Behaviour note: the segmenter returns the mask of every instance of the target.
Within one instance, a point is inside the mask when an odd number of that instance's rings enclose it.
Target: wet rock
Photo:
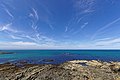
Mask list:
[[[53,62],[55,60],[51,59],[44,59],[41,61],[48,62]]]
[[[23,64],[27,64],[27,61],[21,61],[18,63]]]

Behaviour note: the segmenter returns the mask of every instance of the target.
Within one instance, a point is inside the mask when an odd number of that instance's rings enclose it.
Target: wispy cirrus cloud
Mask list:
[[[45,23],[46,24],[47,24],[50,29],[53,30],[54,30],[54,27],[52,23],[51,22],[50,17],[53,17],[51,15],[53,14],[47,9],[48,8],[44,6],[43,10],[44,8],[45,12],[43,13],[41,13],[41,11],[36,9],[33,7],[30,9],[32,10],[29,14],[30,19],[31,17],[31,23],[32,23],[31,27],[35,30],[38,28],[37,23],[39,21],[44,21]],[[38,15],[41,14],[40,16]],[[43,5],[41,6],[43,7]],[[38,11],[39,11],[39,12],[38,13]]]
[[[12,13],[7,9],[6,8],[4,9],[9,16],[13,19],[14,17]]]
[[[32,41],[33,42],[37,43],[38,44],[42,44],[51,43],[55,43],[57,41],[53,39],[45,36],[44,35],[36,34],[32,35],[34,36],[28,35],[23,35],[25,34],[21,35],[22,38],[26,38]]]
[[[72,33],[75,34],[73,35],[80,33],[78,32],[82,32],[80,31],[85,28],[88,24],[88,22],[84,22],[86,23],[82,23],[84,24],[80,26],[80,29],[78,29]]]
[[[79,23],[80,25],[84,18],[85,18],[89,15],[91,15],[88,13],[91,13],[95,11],[95,9],[96,11],[95,6],[97,2],[97,0],[72,0],[73,4],[73,8],[75,12],[76,13],[72,15],[72,17],[68,22],[68,29],[74,33],[75,31],[76,33],[76,29],[75,26],[72,26],[78,24],[79,27]],[[84,24],[82,27],[81,25],[81,29],[85,27],[88,23]],[[79,28],[78,26],[77,30],[78,32],[78,28]],[[87,20],[86,22],[88,22]]]
[[[115,38],[111,39],[109,38],[105,38],[107,39],[102,39],[100,40],[99,38],[98,42],[97,40],[95,44],[98,46],[111,46],[111,47],[115,45],[115,46],[119,46],[117,45],[120,44],[120,38]]]
[[[2,26],[0,26],[0,31],[7,31],[15,33],[18,32],[18,31],[12,28],[11,29],[12,23],[7,23],[9,24],[6,24]]]
[[[95,42],[99,41],[110,40],[113,38],[103,38],[101,39],[96,39]]]
[[[112,25],[120,21],[120,17],[118,18],[113,21],[112,21],[106,25],[98,29],[95,33],[91,38],[92,39],[93,39],[99,34],[101,34],[99,33],[106,29],[110,27],[112,27]]]
[[[14,17],[14,15],[13,15],[11,10],[14,8],[10,6],[9,3],[2,3],[1,5],[0,3],[0,7],[13,19]]]
[[[65,32],[69,31],[68,30],[68,26],[65,26]]]
[[[30,33],[24,33],[24,31],[19,31],[13,28],[12,23],[8,23],[8,24],[1,25],[0,28],[0,32],[6,33],[9,37],[10,38],[14,40],[24,40],[33,42],[37,44],[44,45],[42,44],[55,43],[56,41],[55,40],[44,35],[40,34],[41,33],[37,31],[37,30],[32,32],[32,36]]]
[[[29,15],[36,18],[36,20],[39,20],[39,16],[37,10],[34,8],[32,8],[33,14],[31,14]]]
[[[20,40],[24,38],[17,36],[11,34],[9,35],[12,39],[16,39],[19,40],[20,38]]]
[[[81,29],[85,28],[88,24],[88,22],[85,22],[81,27]]]
[[[87,13],[95,11],[94,10],[94,6],[96,2],[95,0],[73,0],[74,4],[74,6],[79,14]]]
[[[54,43],[51,43],[39,44],[32,42],[16,41],[18,42],[0,42],[0,45],[3,45],[1,46],[0,47],[0,49],[63,49],[66,47],[64,46],[60,45],[62,46],[58,46]],[[8,46],[8,44],[9,44],[9,45]]]
[[[54,28],[52,24],[48,23],[49,27],[53,30],[54,30]]]
[[[1,46],[0,47],[0,49],[38,49],[39,47],[39,45],[35,43],[31,42],[28,42],[19,41],[15,42],[0,42],[0,45],[3,45]],[[8,46],[8,44],[9,44],[9,45]]]
[[[37,23],[39,19],[39,16],[37,10],[35,8],[31,8],[31,12],[27,14],[30,14],[28,15],[31,19],[31,28],[34,30],[38,29],[37,28]]]

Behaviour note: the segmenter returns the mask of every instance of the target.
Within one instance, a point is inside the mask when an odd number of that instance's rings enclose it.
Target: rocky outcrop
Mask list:
[[[0,51],[0,54],[13,54],[15,53],[11,52]]]
[[[93,60],[92,61],[82,60],[75,60],[73,61],[69,61],[62,64],[57,65],[45,64],[44,65],[40,64],[39,65],[35,64],[29,64],[27,63],[23,65],[25,66],[20,67],[10,63],[2,64],[0,66],[0,80],[120,80],[120,67],[119,62],[105,62]]]

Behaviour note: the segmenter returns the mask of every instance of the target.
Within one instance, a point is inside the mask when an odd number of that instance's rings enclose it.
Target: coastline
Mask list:
[[[54,65],[52,64],[29,64],[26,62],[24,61],[19,63],[23,65],[24,66],[18,66],[14,64],[10,63],[0,64],[0,80],[31,80],[120,80],[120,62],[106,62],[94,60],[89,60],[91,61],[85,60],[75,60],[71,61],[68,61],[61,64]]]

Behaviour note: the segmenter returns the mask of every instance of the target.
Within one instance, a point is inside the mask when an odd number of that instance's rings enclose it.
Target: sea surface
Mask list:
[[[9,52],[14,52],[14,54],[0,54],[0,63],[12,62],[25,61],[30,62],[28,63],[43,64],[58,64],[71,60],[94,60],[109,61],[120,61],[120,50],[3,50]],[[50,60],[52,61],[49,61]]]

